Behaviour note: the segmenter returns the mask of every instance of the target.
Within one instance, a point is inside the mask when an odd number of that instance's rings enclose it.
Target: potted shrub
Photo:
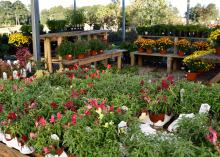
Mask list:
[[[144,52],[145,51],[143,47],[143,44],[145,40],[144,38],[140,38],[138,39],[134,42],[135,44],[138,48],[138,52]]]
[[[159,127],[163,126],[166,123],[171,119],[174,106],[176,105],[178,98],[178,93],[174,93],[173,90],[174,86],[174,78],[171,76],[169,76],[165,78],[160,80],[155,81],[151,81],[146,85],[148,86],[142,86],[141,93],[141,97],[147,104],[147,108],[149,112],[149,116],[151,121],[154,125],[154,126]]]
[[[211,32],[211,33],[208,39],[212,46],[214,46],[214,47],[216,50],[216,54],[220,55],[220,29],[216,29],[215,31]]]
[[[84,26],[85,18],[83,11],[79,10],[74,10],[70,12],[67,16],[66,22],[67,21],[69,21],[69,28],[67,29],[74,31],[82,31],[84,30]]]
[[[202,72],[205,72],[210,70],[216,66],[212,63],[205,62],[198,60],[195,59],[200,56],[205,55],[212,53],[213,53],[213,50],[208,50],[206,51],[196,51],[191,55],[188,56],[184,58],[183,62],[186,66],[188,70],[187,77],[188,80],[192,81],[196,80],[197,76]]]
[[[86,56],[88,52],[89,48],[88,43],[85,41],[77,40],[79,41],[76,41],[73,45],[73,49],[75,56],[79,59],[84,59]]]
[[[57,32],[64,31],[65,25],[66,25],[66,21],[64,20],[48,20],[46,24],[47,24],[47,25],[50,30],[50,32],[54,33]]]
[[[171,39],[170,41],[170,38],[166,37],[163,37],[161,38],[156,41],[157,43],[157,48],[158,48],[160,53],[162,54],[166,54],[167,53],[167,49],[171,48],[172,46],[173,48],[174,43]]]
[[[60,45],[57,50],[58,54],[63,57],[65,57],[65,59],[70,60],[72,60],[74,55],[73,46],[74,44],[71,42],[67,40],[64,40]]]
[[[94,39],[89,41],[90,55],[94,56],[95,55],[103,53],[104,50],[106,46],[105,43],[104,44],[101,40],[97,39]]]
[[[188,52],[191,46],[191,44],[189,40],[185,39],[181,39],[177,41],[176,45],[178,49],[178,55],[183,56],[187,53],[185,52]]]
[[[156,45],[156,41],[151,39],[145,39],[142,44],[143,48],[147,50],[145,51],[149,54],[153,53],[153,49],[154,49]]]

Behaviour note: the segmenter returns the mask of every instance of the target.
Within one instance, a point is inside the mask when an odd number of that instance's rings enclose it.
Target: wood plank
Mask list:
[[[216,83],[220,82],[220,73],[218,73],[215,77],[211,79],[209,83]]]
[[[14,149],[7,147],[5,144],[1,143],[0,144],[0,157],[27,157],[29,156],[25,155],[22,154],[18,151]]]
[[[135,64],[135,57],[134,52],[131,52],[130,54],[131,62],[131,66],[134,66]]]
[[[176,54],[168,54],[170,53],[166,54],[161,54],[157,52],[150,54],[136,51],[132,53],[135,55],[150,56],[151,56],[155,57],[153,56],[158,57],[165,57],[180,58],[184,58],[187,56],[180,56]]]
[[[167,73],[171,73],[172,71],[172,64],[173,58],[172,57],[168,57],[167,60]]]
[[[51,33],[40,35],[41,40],[42,39],[46,38],[61,37],[68,37],[79,36],[83,36],[97,34],[97,35],[100,34],[107,33],[110,31],[108,30],[90,30],[88,31],[79,31],[65,32],[55,33]]]
[[[50,40],[51,39],[47,38],[45,40],[45,46],[46,44],[45,51],[46,53],[48,58],[47,58],[46,62],[47,62],[49,72],[52,73],[53,71],[52,66],[52,62],[51,49]]]

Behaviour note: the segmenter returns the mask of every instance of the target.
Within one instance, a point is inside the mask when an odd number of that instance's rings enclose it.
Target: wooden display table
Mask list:
[[[207,54],[209,55],[204,55],[197,58],[196,59],[206,62],[219,64],[220,62],[220,55],[212,54]],[[220,69],[218,69],[218,71],[217,75],[210,80],[210,83],[216,83],[220,82]]]
[[[67,60],[64,60],[62,61],[63,65],[72,65],[76,64],[80,65],[84,65],[92,63],[93,63],[97,64],[95,63],[99,61],[104,61],[104,64],[107,65],[108,63],[108,59],[111,58],[117,58],[117,66],[120,70],[122,67],[122,63],[121,59],[123,55],[123,52],[126,52],[126,50],[115,49],[113,50],[105,50],[103,54],[100,54],[95,56],[91,56],[84,59],[80,59],[70,60],[71,61]]]
[[[135,57],[138,56],[138,65],[141,66],[143,65],[142,61],[142,57],[144,56],[159,57],[166,57],[167,59],[167,73],[171,73],[173,69],[174,71],[176,68],[176,62],[173,61],[176,61],[174,60],[179,58],[182,59],[186,57],[184,56],[180,56],[176,54],[164,54],[156,53],[148,54],[145,52],[140,52],[134,51],[136,52],[132,52],[130,53],[131,61],[131,66],[134,66],[135,64]]]
[[[108,36],[108,30],[93,30],[91,31],[77,31],[69,32],[53,33],[45,34],[40,36],[41,39],[44,40],[44,59],[46,64],[49,71],[49,72],[53,72],[52,63],[59,63],[60,69],[64,68],[62,66],[62,57],[58,56],[57,58],[53,59],[51,53],[51,41],[57,41],[58,46],[60,45],[65,38],[66,37],[77,37],[78,40],[81,40],[82,36],[86,36],[87,38],[87,40],[101,38],[105,40],[107,40]]]

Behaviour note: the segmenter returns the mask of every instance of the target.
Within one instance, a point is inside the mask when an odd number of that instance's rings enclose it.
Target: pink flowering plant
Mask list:
[[[178,94],[173,91],[173,89],[175,86],[174,80],[173,76],[170,75],[162,79],[156,80],[150,80],[147,82],[146,83],[143,79],[140,83],[141,87],[140,92],[140,98],[145,102],[147,110],[151,111],[153,113],[159,114],[164,113],[171,114],[174,110],[175,105],[177,105],[178,95]]]

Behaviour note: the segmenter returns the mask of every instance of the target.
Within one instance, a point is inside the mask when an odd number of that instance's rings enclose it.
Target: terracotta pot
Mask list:
[[[99,49],[98,54],[103,54],[104,52],[104,50],[100,50]]]
[[[180,56],[184,56],[185,55],[184,51],[180,51],[182,50],[178,51],[178,55]]]
[[[158,114],[150,113],[150,117],[149,115],[151,121],[154,123],[158,122],[160,119],[160,121],[164,121],[165,117],[165,114]]]
[[[78,59],[83,59],[87,56],[84,54],[79,54],[78,57]]]
[[[67,54],[65,57],[66,60],[72,60],[73,58],[72,54]]]
[[[65,148],[58,148],[60,149],[56,149],[56,154],[59,156],[63,153],[64,149]]]
[[[153,53],[153,49],[151,48],[147,48],[146,50],[147,54],[152,54]]]
[[[187,75],[187,80],[191,81],[195,81],[198,75],[198,73],[196,72],[188,72]]]
[[[95,50],[91,50],[90,53],[91,56],[94,56],[98,54],[99,53]]]
[[[68,157],[76,157],[76,155],[72,154],[68,154]]]
[[[163,49],[159,51],[161,55],[162,54],[164,54],[162,55],[167,54],[167,49]]]
[[[138,52],[144,53],[142,52],[146,51],[142,48],[138,48]]]
[[[216,50],[216,54],[219,55],[220,55],[220,46],[219,46],[215,48]]]

